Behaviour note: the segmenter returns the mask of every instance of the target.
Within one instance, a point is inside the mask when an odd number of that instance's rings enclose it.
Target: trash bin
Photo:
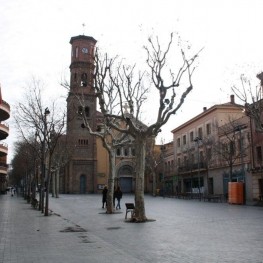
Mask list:
[[[229,182],[228,185],[228,203],[231,204],[244,204],[244,183],[240,182]]]

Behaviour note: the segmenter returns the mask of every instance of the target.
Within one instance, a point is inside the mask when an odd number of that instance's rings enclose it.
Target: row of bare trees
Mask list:
[[[17,103],[15,110],[14,117],[19,136],[20,136],[16,144],[15,156],[12,162],[12,177],[18,186],[22,182],[25,198],[32,202],[36,199],[36,189],[39,193],[39,208],[47,217],[49,213],[49,197],[51,177],[52,177],[53,195],[58,197],[59,187],[59,170],[68,160],[70,153],[69,146],[64,135],[65,131],[65,111],[60,109],[54,100],[46,107],[43,97],[44,87],[40,80],[33,78],[31,83],[25,90],[24,96],[21,101]]]

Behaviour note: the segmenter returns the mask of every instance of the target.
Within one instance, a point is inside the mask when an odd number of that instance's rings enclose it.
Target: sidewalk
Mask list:
[[[61,195],[59,199],[50,198],[50,208],[52,212],[52,216],[46,217],[37,210],[32,209],[23,198],[6,195],[0,195],[0,263],[26,262],[55,263],[60,262],[121,263],[140,263],[144,262],[155,263],[191,263],[205,262],[210,263],[263,263],[263,207],[231,205],[224,203],[202,202],[194,200],[183,200],[168,198],[145,196],[146,211],[147,217],[156,221],[142,224],[128,223],[124,220],[125,215],[124,202],[133,202],[133,195],[124,195],[121,204],[123,208],[112,215],[105,215],[105,209],[101,209],[101,195]]]
[[[144,262],[136,259],[124,253],[119,249],[89,233],[69,220],[64,219],[56,214],[46,217],[37,210],[32,209],[30,205],[22,197],[12,197],[9,195],[0,195],[0,263],[63,263],[68,262],[77,263],[88,262],[92,263],[113,262],[122,262],[127,263],[136,262]]]

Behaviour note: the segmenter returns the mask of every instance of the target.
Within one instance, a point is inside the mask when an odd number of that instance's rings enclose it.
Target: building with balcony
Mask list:
[[[9,126],[5,122],[10,116],[10,105],[2,99],[1,90],[1,86],[0,89],[0,193],[5,193],[5,190],[7,186],[7,169],[8,171],[7,158],[8,148],[7,144],[2,140],[4,140],[8,137],[9,133]]]
[[[222,104],[215,105],[208,109],[204,107],[203,112],[173,130],[174,170],[176,180],[173,182],[180,193],[197,194],[218,194],[227,196],[228,190],[228,182],[240,181],[245,182],[246,189],[245,191],[247,199],[252,199],[252,180],[249,171],[251,160],[251,130],[250,119],[246,116],[242,105],[236,104],[234,95],[230,95],[230,102]]]

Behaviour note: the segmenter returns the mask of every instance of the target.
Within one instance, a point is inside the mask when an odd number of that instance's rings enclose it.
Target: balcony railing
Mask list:
[[[6,102],[3,100],[2,101],[0,104],[0,121],[2,121],[7,120],[10,116],[10,105]]]
[[[0,143],[0,157],[6,156],[8,152],[8,145],[5,143]]]
[[[0,123],[0,140],[3,140],[7,138],[9,134],[9,126],[5,123]]]
[[[0,174],[2,174],[6,175],[7,174],[8,166],[6,163],[0,163]]]
[[[199,169],[201,170],[206,169],[205,163],[204,162],[200,162],[198,166],[198,163],[194,163],[190,165],[183,166],[179,166],[178,168],[178,172],[184,172],[197,171]]]

